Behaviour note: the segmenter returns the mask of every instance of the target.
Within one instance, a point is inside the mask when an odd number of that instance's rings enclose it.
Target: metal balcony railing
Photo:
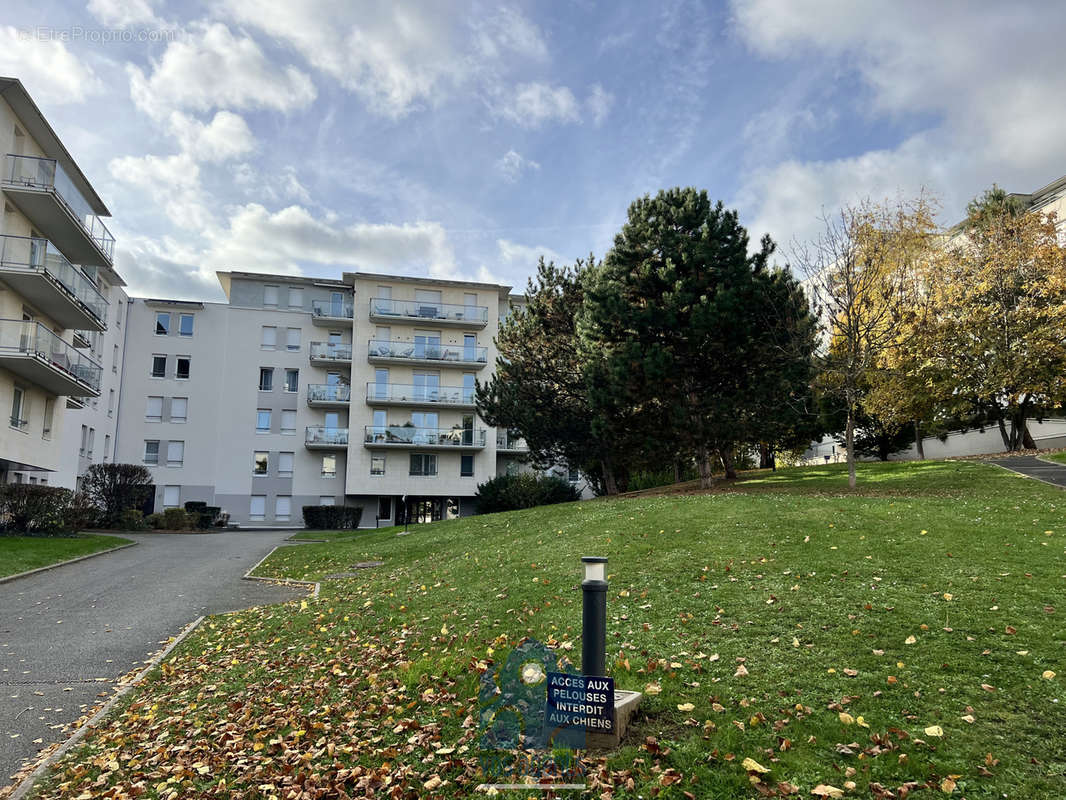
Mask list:
[[[311,359],[318,360],[351,361],[352,357],[352,348],[351,344],[345,344],[326,342],[311,342],[309,350]]]
[[[312,302],[312,315],[319,317],[325,317],[351,319],[354,317],[354,309],[352,303],[316,300]]]
[[[512,436],[506,432],[497,432],[496,441],[497,450],[517,452],[525,452],[530,449],[522,437]]]
[[[371,298],[370,303],[370,312],[373,317],[407,317],[422,321],[437,321],[488,323],[488,308],[483,306],[461,305],[420,301],[395,300],[386,298]]]
[[[473,405],[475,392],[473,388],[396,384],[381,384],[372,382],[367,384],[367,392],[366,397],[368,401],[466,405]]]
[[[364,442],[370,444],[385,444],[408,445],[440,447],[444,446],[465,447],[485,447],[486,431],[482,429],[469,429],[457,428],[449,429],[423,428],[404,426],[364,426]]]
[[[6,353],[14,353],[33,357],[55,370],[65,373],[98,393],[103,371],[101,366],[64,341],[41,323],[30,321],[0,319],[0,358]]]
[[[370,357],[398,359],[426,360],[443,362],[476,363],[487,364],[487,348],[460,344],[441,344],[437,342],[422,342],[370,340],[368,353]]]
[[[305,444],[312,445],[326,445],[347,446],[349,438],[349,432],[348,428],[334,428],[323,426],[308,426],[305,430]]]
[[[109,261],[113,260],[115,239],[99,217],[93,212],[89,203],[77,189],[67,174],[55,159],[7,154],[2,180],[4,184],[16,187],[20,186],[53,191],[78,221]]]
[[[105,323],[108,303],[88,278],[72,264],[46,238],[2,235],[0,239],[0,271],[7,270],[38,273],[47,277],[73,300],[92,315],[98,322]]]
[[[309,384],[307,388],[307,397],[309,402],[350,402],[351,396],[351,389],[350,385],[344,384]]]

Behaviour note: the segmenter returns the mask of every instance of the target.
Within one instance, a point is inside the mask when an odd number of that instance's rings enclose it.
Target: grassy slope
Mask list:
[[[128,539],[104,535],[80,535],[73,537],[42,537],[0,536],[0,577],[15,574],[104,550],[128,543]]]
[[[1055,454],[1044,456],[1047,460],[1054,461],[1059,463],[1066,464],[1066,452],[1061,452]]]
[[[977,463],[862,465],[860,493],[847,497],[840,465],[755,475],[735,491],[696,496],[599,501],[437,523],[400,538],[392,531],[333,535],[331,543],[279,550],[259,573],[312,580],[371,559],[386,562],[351,579],[324,582],[320,600],[216,618],[187,644],[123,714],[70,760],[50,796],[75,797],[106,772],[101,785],[146,782],[147,797],[172,791],[157,762],[180,761],[178,792],[226,796],[235,787],[274,786],[280,796],[299,773],[316,786],[403,785],[411,796],[434,794],[422,785],[439,774],[443,796],[466,796],[483,777],[475,772],[476,731],[461,724],[476,708],[477,660],[501,656],[524,635],[555,644],[575,658],[580,650],[579,556],[609,555],[609,667],[620,688],[662,687],[646,696],[627,747],[611,756],[601,779],[621,797],[661,791],[661,797],[758,797],[739,762],[749,757],[772,769],[763,784],[789,781],[806,797],[818,783],[857,782],[856,797],[915,781],[937,792],[949,775],[965,797],[1066,797],[1066,759],[1061,748],[1066,642],[1061,596],[1066,584],[1062,491]],[[161,757],[158,750],[185,744],[190,750]],[[841,709],[870,727],[847,724]],[[356,776],[336,769],[361,764]],[[942,738],[923,731],[940,725]],[[671,785],[668,768],[682,777]]]

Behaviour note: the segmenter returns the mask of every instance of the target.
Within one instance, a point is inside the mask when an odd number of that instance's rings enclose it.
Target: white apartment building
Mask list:
[[[147,464],[156,479],[156,510],[198,499],[223,508],[242,526],[300,526],[304,504],[361,506],[363,528],[401,523],[407,508],[413,522],[473,514],[477,483],[520,467],[525,444],[485,425],[475,412],[474,380],[490,375],[496,360],[494,337],[513,304],[523,302],[508,286],[349,272],[337,280],[223,271],[218,275],[228,303],[132,299],[124,333],[126,339],[115,461]]]
[[[20,82],[12,78],[0,78],[0,152],[3,156],[0,188],[3,198],[3,215],[0,221],[0,404],[7,413],[6,424],[0,426],[0,482],[74,484],[78,471],[91,455],[99,459],[114,437],[115,407],[108,418],[106,402],[117,397],[121,368],[117,362],[106,380],[102,363],[116,337],[116,308],[122,305],[124,284],[113,268],[114,239],[101,219],[111,214]],[[76,454],[78,444],[86,456]]]

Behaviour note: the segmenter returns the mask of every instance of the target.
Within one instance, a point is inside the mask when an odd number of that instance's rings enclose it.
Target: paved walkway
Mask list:
[[[997,459],[989,459],[990,462],[1027,476],[1035,478],[1066,488],[1066,465],[1041,460],[1035,456],[1013,456]]]
[[[139,545],[0,585],[0,786],[5,786],[22,762],[49,744],[66,738],[62,728],[109,694],[118,678],[139,665],[169,637],[198,616],[288,600],[303,594],[305,590],[239,579],[243,574],[292,532],[229,532],[218,534],[129,534]]]

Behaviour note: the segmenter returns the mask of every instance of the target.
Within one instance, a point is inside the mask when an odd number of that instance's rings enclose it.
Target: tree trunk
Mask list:
[[[920,430],[920,422],[916,419],[914,422],[915,440],[915,444],[918,460],[925,460],[924,445],[924,438]]]
[[[736,480],[737,476],[733,451],[730,447],[719,451],[719,454],[723,464],[726,479],[731,480]]]
[[[681,479],[681,470],[680,463],[677,459],[674,462],[674,484],[680,483]]]
[[[997,419],[997,425],[1000,432],[1004,447],[1004,449],[1009,451],[1012,449],[1010,437],[1007,432],[1005,422],[1001,414]]]
[[[713,488],[714,483],[713,478],[713,464],[710,451],[705,445],[700,445],[697,449],[697,463],[700,479],[700,488],[705,489]]]
[[[611,461],[609,457],[605,457],[602,461],[603,474],[604,480],[604,487],[608,496],[613,495],[617,495],[619,492]]]
[[[848,402],[848,409],[846,427],[846,457],[848,468],[848,480],[849,488],[855,489],[856,485],[856,467],[855,462],[854,439],[855,408],[853,402]]]
[[[1028,429],[1027,423],[1023,423],[1023,446],[1027,449],[1036,450],[1037,446]]]
[[[760,469],[767,469],[776,470],[775,455],[773,450],[767,442],[761,442],[759,446],[760,450]]]

